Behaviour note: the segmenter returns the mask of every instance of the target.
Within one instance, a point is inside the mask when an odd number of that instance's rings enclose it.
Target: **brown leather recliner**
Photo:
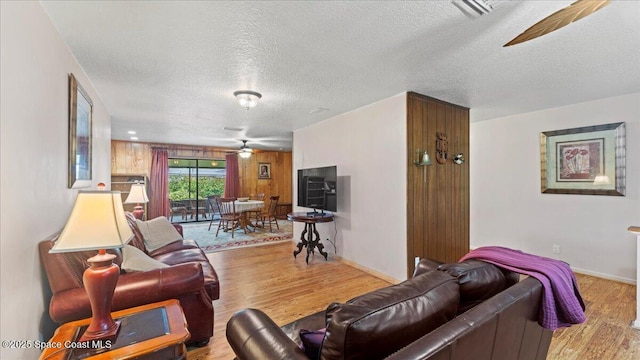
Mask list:
[[[153,258],[166,264],[171,267],[141,272],[121,273],[117,283],[112,304],[112,311],[124,309],[170,299],[177,299],[182,307],[191,337],[187,343],[197,345],[205,345],[213,335],[214,312],[212,301],[219,298],[219,282],[216,272],[204,253],[192,239],[173,242],[150,253],[146,251],[143,238],[132,215],[127,212],[127,219],[135,236],[129,244],[139,248]],[[59,235],[55,235],[50,239],[39,242],[40,256],[53,294],[49,307],[50,318],[56,322],[62,323],[91,317],[91,310],[88,297],[82,283],[82,275],[88,265],[86,261],[89,257],[96,255],[94,251],[63,253],[48,253]],[[115,263],[120,266],[123,260],[120,249],[107,251],[116,255]],[[178,225],[174,225],[181,234],[183,229]]]

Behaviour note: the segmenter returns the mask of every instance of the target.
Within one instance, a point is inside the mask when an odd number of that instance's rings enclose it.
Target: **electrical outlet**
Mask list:
[[[554,244],[552,250],[554,254],[560,254],[560,245],[556,244]]]

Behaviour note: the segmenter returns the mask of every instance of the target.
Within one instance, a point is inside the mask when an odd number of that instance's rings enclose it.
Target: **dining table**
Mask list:
[[[261,210],[264,206],[264,201],[258,200],[248,200],[244,201],[236,200],[234,203],[236,213],[240,213],[241,215],[240,226],[246,231],[249,225],[255,229],[257,225],[251,223],[250,219],[248,219],[247,213],[250,211]]]

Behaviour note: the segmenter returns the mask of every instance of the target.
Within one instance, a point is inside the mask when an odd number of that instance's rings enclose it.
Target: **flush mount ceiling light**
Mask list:
[[[240,90],[233,93],[237,99],[240,105],[244,107],[248,110],[253,107],[257,105],[258,101],[262,96],[260,93],[252,91],[244,90]]]

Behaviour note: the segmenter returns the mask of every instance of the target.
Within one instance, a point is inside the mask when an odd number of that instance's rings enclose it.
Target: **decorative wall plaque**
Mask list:
[[[435,135],[437,135],[436,150],[436,158],[438,163],[443,165],[446,161],[448,157],[448,134],[439,132]]]

